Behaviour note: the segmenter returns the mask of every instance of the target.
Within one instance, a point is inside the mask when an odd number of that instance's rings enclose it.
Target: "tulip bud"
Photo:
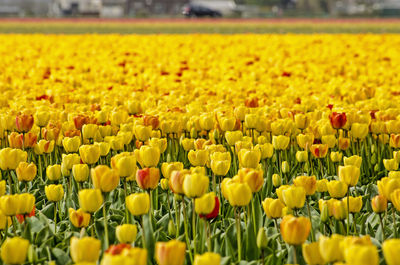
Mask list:
[[[176,227],[173,221],[174,220],[169,220],[168,225],[168,233],[170,236],[174,236],[176,233]]]
[[[342,159],[343,154],[340,152],[331,152],[330,157],[332,162],[336,163],[341,161]]]
[[[268,239],[265,228],[263,227],[261,227],[258,232],[257,235],[257,241],[256,239],[257,247],[260,249],[266,249],[268,246]]]
[[[325,223],[326,222],[329,220],[329,206],[327,201],[325,201],[322,203],[322,207],[321,211],[320,216],[321,221]]]
[[[280,175],[278,174],[273,174],[272,177],[272,182],[274,187],[278,187],[282,185],[282,179]]]
[[[289,173],[290,169],[289,163],[287,161],[283,161],[282,164],[282,172],[285,173]]]

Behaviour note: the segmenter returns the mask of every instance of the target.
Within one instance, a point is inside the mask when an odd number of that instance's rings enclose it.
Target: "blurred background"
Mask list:
[[[250,18],[298,17],[400,17],[400,0],[0,0],[0,17],[45,17],[58,18],[89,17],[112,18],[178,18],[187,17],[188,19],[198,17]]]

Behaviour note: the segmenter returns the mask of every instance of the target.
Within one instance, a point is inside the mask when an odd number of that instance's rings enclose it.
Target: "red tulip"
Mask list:
[[[330,120],[331,124],[334,129],[339,129],[344,127],[347,121],[346,113],[339,113],[333,112],[330,116]]]
[[[34,123],[34,119],[32,115],[21,114],[16,116],[16,127],[18,131],[22,132],[26,132],[30,131]]]
[[[198,215],[202,218],[209,219],[207,220],[213,219],[217,217],[219,213],[220,203],[218,197],[219,196],[215,196],[215,204],[214,208],[212,212],[206,215]]]

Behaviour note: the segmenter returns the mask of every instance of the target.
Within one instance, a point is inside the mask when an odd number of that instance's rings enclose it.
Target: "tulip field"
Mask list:
[[[70,35],[10,34],[0,36],[0,204],[0,264],[203,265],[347,264],[356,265],[400,264],[400,86],[400,36],[395,34],[231,34],[144,35],[92,34]]]

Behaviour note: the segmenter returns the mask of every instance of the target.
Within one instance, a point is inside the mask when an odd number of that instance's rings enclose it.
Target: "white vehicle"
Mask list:
[[[98,16],[101,12],[102,8],[102,0],[54,0],[50,9],[52,14],[56,16],[65,16],[88,15],[94,15]]]

